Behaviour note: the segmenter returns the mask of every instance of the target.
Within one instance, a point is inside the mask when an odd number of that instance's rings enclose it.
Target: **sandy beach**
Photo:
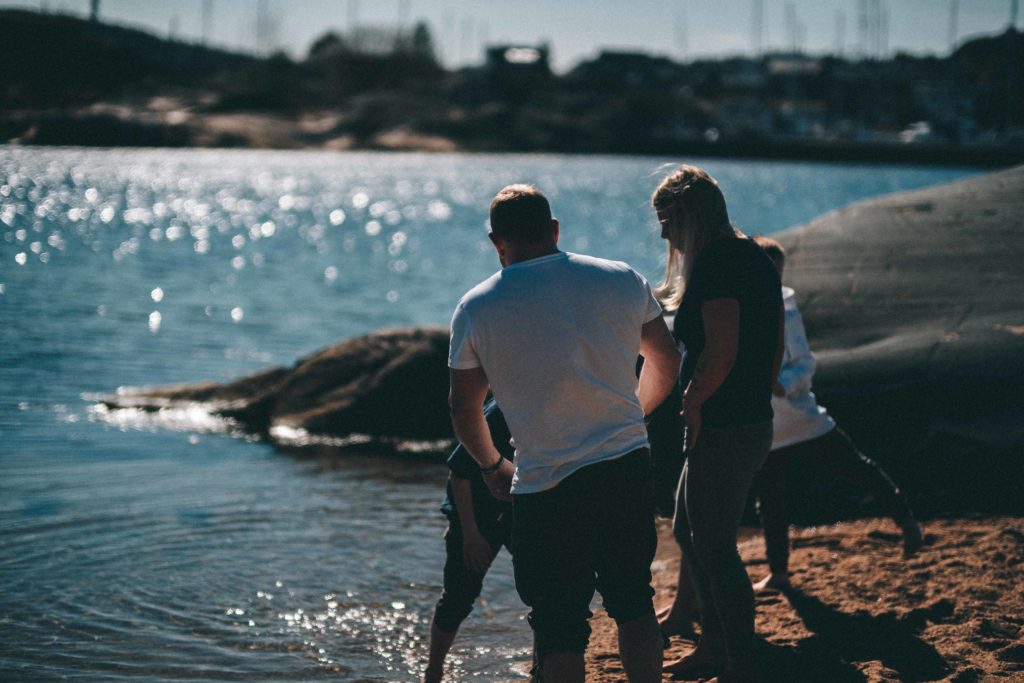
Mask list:
[[[791,563],[794,590],[790,593],[766,592],[757,597],[757,628],[767,682],[918,681],[947,681],[957,683],[980,681],[1024,681],[1024,519],[1008,517],[932,520],[925,523],[926,547],[909,561],[902,558],[899,533],[889,520],[870,519],[794,530]],[[587,661],[587,680],[596,683],[617,683],[626,680],[618,658],[615,626],[601,609],[591,622],[594,629]],[[662,520],[655,570],[656,606],[668,605],[673,595],[679,557],[667,520]],[[766,570],[762,537],[752,528],[739,547],[752,579],[760,578]],[[693,640],[673,638],[665,659],[684,655],[693,645]]]

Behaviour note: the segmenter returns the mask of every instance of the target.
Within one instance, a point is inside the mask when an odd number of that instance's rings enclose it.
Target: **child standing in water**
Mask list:
[[[460,444],[448,458],[449,478],[446,497],[441,509],[450,522],[445,535],[446,560],[443,572],[443,592],[436,606],[430,634],[429,659],[424,675],[424,683],[440,683],[443,676],[444,662],[461,624],[469,614],[481,592],[483,580],[493,560],[503,546],[511,550],[512,503],[494,499],[484,482],[478,465]],[[514,453],[508,428],[494,401],[490,399],[485,407],[485,414],[496,448],[503,458],[511,461]]]

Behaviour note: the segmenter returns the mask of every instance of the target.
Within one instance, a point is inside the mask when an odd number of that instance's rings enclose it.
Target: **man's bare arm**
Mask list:
[[[678,380],[678,375],[681,359],[681,355],[661,315],[643,325],[641,332],[640,354],[644,357],[644,363],[641,369],[638,393],[639,399],[645,415],[650,414],[667,397]]]
[[[508,500],[513,470],[512,464],[504,460],[493,444],[493,440],[483,412],[483,404],[489,389],[489,383],[482,367],[462,370],[450,368],[450,387],[449,404],[455,436],[481,468],[486,470],[500,463],[499,469],[483,477],[494,496],[500,499]]]

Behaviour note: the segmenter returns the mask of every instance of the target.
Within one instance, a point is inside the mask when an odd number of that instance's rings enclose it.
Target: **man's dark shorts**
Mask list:
[[[537,654],[556,652],[584,652],[590,636],[589,605],[595,589],[601,593],[605,610],[620,624],[653,613],[650,567],[657,547],[650,452],[644,447],[619,458],[584,467],[547,491],[514,496],[513,560],[517,590],[523,602],[531,608],[529,621],[535,632]]]

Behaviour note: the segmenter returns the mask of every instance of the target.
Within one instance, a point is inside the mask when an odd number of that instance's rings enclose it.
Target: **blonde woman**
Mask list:
[[[738,527],[753,477],[766,459],[772,440],[772,388],[782,356],[782,304],[780,279],[771,260],[758,245],[731,226],[723,194],[714,178],[698,167],[683,165],[663,179],[651,199],[668,246],[666,275],[659,294],[676,313],[672,334],[685,351],[680,377],[686,460],[679,483],[673,529],[689,573],[693,579],[701,612],[701,638],[692,653],[664,667],[676,675],[695,677],[719,673],[719,683],[758,681],[760,677],[754,649],[754,599],[750,581],[736,547]],[[665,621],[681,621],[685,616],[670,613]]]

